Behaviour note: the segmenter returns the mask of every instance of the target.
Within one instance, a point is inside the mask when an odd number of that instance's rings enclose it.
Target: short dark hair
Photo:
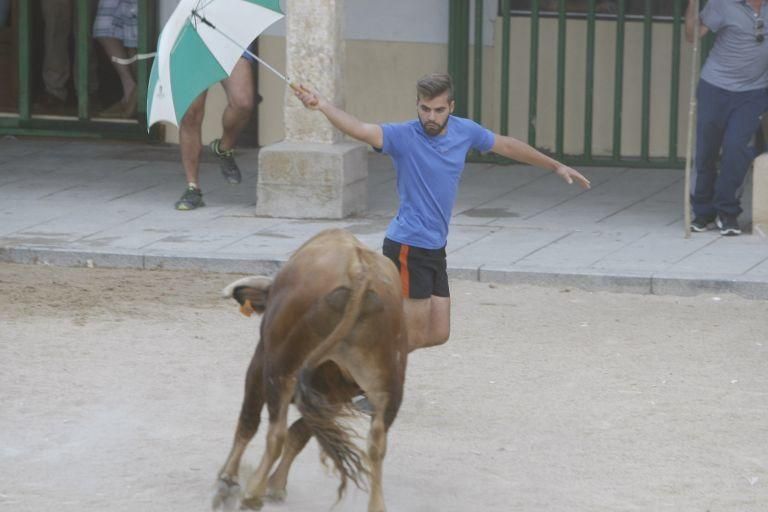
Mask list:
[[[424,76],[417,81],[417,99],[425,99],[430,100],[448,91],[448,99],[449,103],[454,100],[453,82],[451,76],[446,73],[432,73]]]

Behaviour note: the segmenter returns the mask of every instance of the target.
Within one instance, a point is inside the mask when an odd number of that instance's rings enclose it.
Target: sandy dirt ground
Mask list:
[[[450,511],[712,511],[765,512],[768,508],[768,303],[730,296],[660,297],[453,281],[453,334],[447,345],[414,353],[410,360],[404,404],[393,427],[385,467],[385,494],[390,512]],[[0,264],[0,509],[18,511],[188,511],[209,509],[215,477],[228,451],[240,404],[245,370],[257,340],[258,321],[240,316],[235,305],[219,298],[219,291],[238,276],[189,272],[57,268]],[[338,480],[321,465],[314,441],[296,461],[284,504],[267,504],[264,511],[326,511],[332,509]],[[340,512],[365,510],[366,494],[354,490],[334,510]],[[263,449],[263,428],[246,454],[246,463],[254,468]]]

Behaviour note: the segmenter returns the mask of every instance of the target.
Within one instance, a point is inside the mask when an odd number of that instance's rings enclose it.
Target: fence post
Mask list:
[[[531,6],[530,51],[529,102],[528,127],[528,143],[532,146],[536,146],[536,136],[538,105],[538,73],[540,24],[539,11],[540,7],[539,0],[531,0]]]
[[[18,106],[19,118],[23,121],[29,120],[31,115],[31,83],[30,76],[31,34],[31,2],[23,1],[25,2],[18,2],[19,11],[18,20],[18,42],[19,46],[18,61],[19,101]]]
[[[484,19],[483,12],[483,0],[475,0],[475,29],[473,79],[473,119],[480,124],[482,117],[482,83],[483,55],[484,48],[483,41],[483,23]]]
[[[89,82],[90,56],[92,49],[92,34],[90,4],[89,0],[77,0],[75,7],[76,28],[75,41],[75,52],[77,56],[77,66],[75,72],[77,75],[77,85],[78,117],[81,120],[87,120],[89,116]]]
[[[469,0],[450,0],[449,15],[448,70],[454,80],[455,104],[454,114],[460,117],[467,117],[469,60]]]

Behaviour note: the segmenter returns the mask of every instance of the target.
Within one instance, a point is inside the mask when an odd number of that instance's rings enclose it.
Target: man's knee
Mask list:
[[[205,99],[201,100],[196,100],[191,104],[181,120],[181,129],[199,129],[202,124],[205,111]]]
[[[438,326],[433,333],[433,345],[441,345],[447,342],[450,336],[450,327],[443,328]]]
[[[249,114],[254,106],[254,89],[249,75],[244,75],[241,73],[236,77],[232,77],[225,90],[229,107],[241,114]]]
[[[242,115],[250,115],[250,113],[254,107],[254,100],[253,95],[247,94],[237,93],[239,94],[233,94],[228,98],[229,106],[239,114]]]

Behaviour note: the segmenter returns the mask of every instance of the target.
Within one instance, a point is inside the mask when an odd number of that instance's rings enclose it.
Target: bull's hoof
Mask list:
[[[285,489],[269,489],[268,493],[266,497],[269,500],[273,502],[284,502],[287,496],[287,493]]]
[[[228,479],[220,479],[217,484],[217,489],[212,501],[212,506],[213,510],[217,510],[230,511],[235,510],[240,494],[240,487],[238,483]]]
[[[260,497],[252,496],[250,497],[244,497],[241,502],[240,507],[241,510],[255,510],[257,511],[261,509],[263,505],[263,501]]]

